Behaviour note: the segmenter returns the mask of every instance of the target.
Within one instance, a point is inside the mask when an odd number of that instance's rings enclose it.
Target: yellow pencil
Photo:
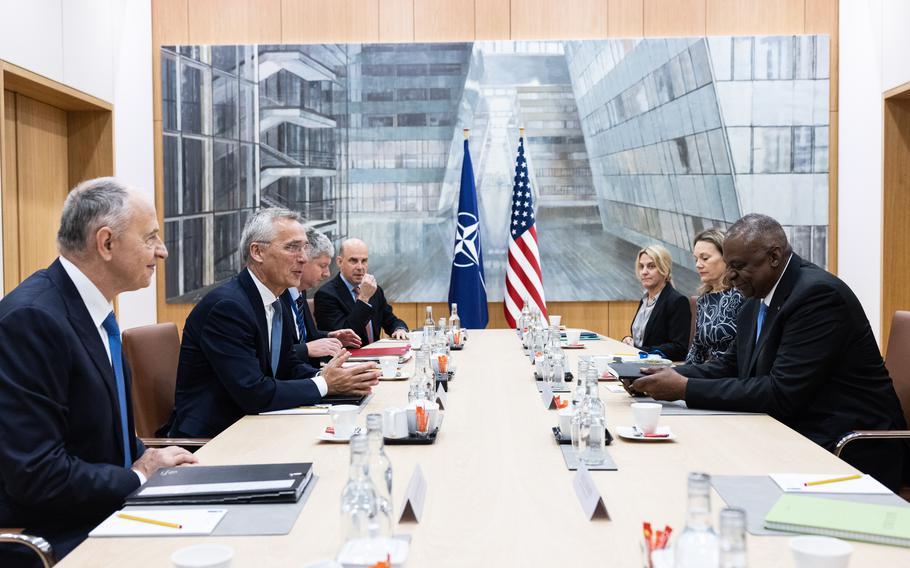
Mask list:
[[[860,474],[854,474],[852,475],[835,478],[830,479],[820,480],[809,482],[805,482],[803,486],[812,486],[825,484],[852,480],[859,479],[864,476]]]
[[[174,523],[130,515],[121,513],[116,516],[123,519],[147,523],[171,528],[181,529],[183,525]]]

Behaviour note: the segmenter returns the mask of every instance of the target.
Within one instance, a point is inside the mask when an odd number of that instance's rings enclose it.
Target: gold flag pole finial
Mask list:
[[[524,127],[520,127],[519,130],[520,134],[520,138],[522,138],[524,137],[525,129]]]
[[[466,128],[463,129],[464,138],[467,140],[469,137],[470,129]]]

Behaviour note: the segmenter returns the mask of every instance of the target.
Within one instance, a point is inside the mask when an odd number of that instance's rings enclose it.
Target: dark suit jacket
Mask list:
[[[397,329],[408,330],[408,326],[394,315],[391,307],[387,302],[381,287],[378,287],[369,304],[359,301],[355,302],[339,273],[327,282],[315,295],[315,317],[318,328],[326,330],[335,330],[349,328],[358,334],[363,344],[367,344],[366,322],[372,321],[373,339],[377,341],[380,337],[380,331],[384,329],[389,336]]]
[[[283,308],[282,341],[277,377],[272,377],[270,349],[271,336],[266,327],[265,310],[258,290],[248,270],[244,269],[234,278],[210,291],[194,308],[186,320],[179,359],[174,410],[170,436],[213,437],[245,415],[317,403],[321,398],[316,384],[309,378],[316,374],[316,369],[299,360],[292,347],[296,340],[293,317],[289,310]]]
[[[307,346],[307,342],[325,338],[329,334],[318,329],[306,301],[307,293],[306,289],[299,292],[305,300],[302,303],[302,314],[306,331],[306,341],[301,340],[298,336],[298,340],[294,345],[294,349],[297,354],[298,358],[316,367],[319,361],[328,360],[328,358],[317,358],[315,361],[310,359]],[[290,291],[286,291],[282,294],[281,298],[286,310],[293,315],[292,301]]]
[[[83,539],[91,528],[122,505],[125,497],[139,486],[138,476],[125,466],[115,376],[102,340],[77,290],[58,259],[46,269],[37,271],[0,301],[0,526],[24,528],[49,540],[59,555],[65,554]],[[135,437],[131,407],[127,416],[133,462],[143,454],[145,448]],[[130,373],[125,363],[126,401],[130,400]],[[0,550],[0,565],[5,565],[4,554]]]
[[[688,351],[691,328],[691,306],[687,297],[681,294],[668,282],[658,297],[648,320],[642,340],[644,344],[636,347],[647,352],[661,351],[665,357],[674,361],[684,360]],[[638,309],[642,309],[643,299]]]
[[[737,337],[727,352],[705,364],[676,367],[678,372],[690,377],[686,392],[686,404],[695,407],[751,411],[769,414],[818,444],[830,450],[842,435],[856,429],[901,429],[905,427],[900,405],[868,321],[858,300],[846,284],[827,272],[793,254],[772,298],[757,343],[755,335],[760,299],[746,299],[740,311],[737,322]],[[863,471],[874,475],[887,484],[900,473],[901,451],[900,444],[862,441],[848,446],[843,454],[845,459]]]

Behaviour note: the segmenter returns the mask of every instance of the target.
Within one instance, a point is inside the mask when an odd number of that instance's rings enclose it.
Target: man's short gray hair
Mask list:
[[[261,208],[249,217],[241,234],[240,245],[241,258],[244,266],[250,265],[250,247],[255,242],[270,242],[274,237],[276,233],[274,225],[278,220],[287,219],[303,224],[305,220],[300,213],[289,209],[281,208]]]
[[[307,230],[307,236],[309,244],[309,256],[312,260],[324,256],[328,256],[330,259],[334,257],[334,246],[329,238],[322,233],[312,228]]]
[[[58,248],[61,253],[79,254],[85,252],[89,247],[91,238],[101,228],[107,226],[116,234],[124,230],[129,218],[129,201],[130,193],[126,185],[113,177],[103,177],[83,181],[71,190],[64,203],[57,239]]]
[[[726,234],[726,240],[734,237],[743,239],[747,243],[755,243],[760,242],[768,247],[778,246],[785,254],[791,252],[791,248],[784,230],[778,221],[771,217],[763,214],[752,213],[744,216],[731,225]]]

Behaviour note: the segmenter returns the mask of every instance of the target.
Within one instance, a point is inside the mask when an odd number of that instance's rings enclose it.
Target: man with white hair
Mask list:
[[[264,208],[251,215],[242,233],[240,247],[244,268],[237,276],[210,291],[193,309],[186,321],[179,360],[174,414],[169,433],[175,437],[213,437],[245,415],[318,403],[327,395],[367,395],[381,374],[372,362],[346,368],[342,366],[349,356],[343,349],[318,375],[315,368],[300,360],[293,348],[296,338],[292,314],[284,308],[280,298],[287,288],[298,285],[308,259],[306,247],[308,243],[302,218],[297,212],[279,208]]]
[[[307,232],[309,261],[304,265],[299,285],[289,288],[282,298],[287,309],[291,311],[296,323],[295,329],[299,341],[295,346],[295,351],[302,360],[318,360],[338,355],[343,347],[361,347],[361,340],[352,329],[344,329],[325,332],[317,328],[307,301],[307,290],[316,286],[330,276],[329,266],[334,255],[334,247],[329,238],[311,227]]]
[[[113,178],[100,178],[82,182],[70,192],[64,204],[57,240],[60,256],[47,268],[34,273],[0,301],[0,522],[0,526],[25,527],[26,532],[47,539],[60,559],[78,545],[95,525],[122,506],[124,499],[159,468],[197,462],[192,454],[180,448],[148,449],[135,437],[130,389],[130,373],[122,355],[120,333],[112,303],[119,293],[148,287],[157,264],[168,256],[161,238],[156,212],[150,200]],[[30,565],[20,551],[0,544],[0,566]]]

